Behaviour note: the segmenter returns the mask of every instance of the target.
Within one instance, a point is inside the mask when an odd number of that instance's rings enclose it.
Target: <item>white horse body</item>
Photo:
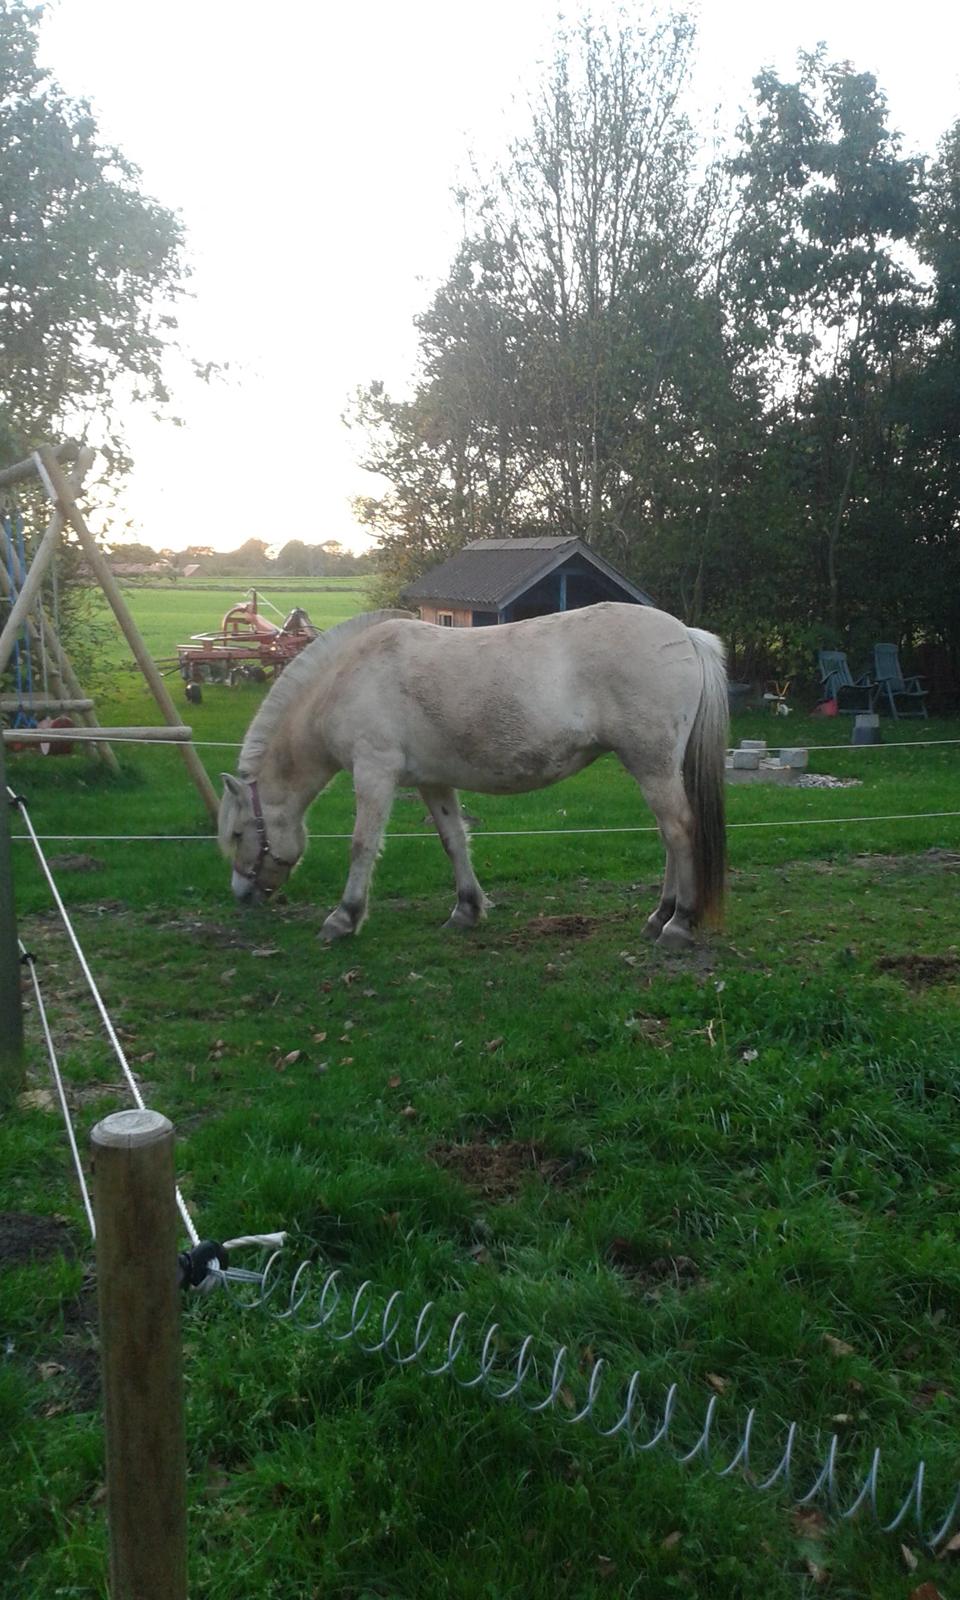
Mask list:
[[[338,769],[352,772],[358,804],[351,871],[341,903],[324,925],[330,937],[357,930],[365,914],[370,876],[397,785],[420,788],[455,868],[459,895],[452,922],[472,927],[488,905],[473,873],[455,790],[508,794],[546,787],[613,751],[636,779],[659,821],[668,857],[663,897],[647,928],[669,946],[689,942],[691,925],[717,908],[722,891],[723,757],[726,735],[726,680],[721,642],[654,608],[607,603],[517,623],[478,629],[445,629],[393,611],[357,617],[318,638],[286,669],[249,729],[239,763],[240,780],[229,778],[221,810],[220,844],[235,861],[234,887],[239,896],[276,887],[304,851],[303,812]]]

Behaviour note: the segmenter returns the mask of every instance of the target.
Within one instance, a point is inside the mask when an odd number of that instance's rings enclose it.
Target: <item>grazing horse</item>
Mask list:
[[[698,922],[720,919],[725,879],[724,763],[727,723],[727,682],[721,641],[656,609],[638,605],[605,603],[510,624],[470,630],[428,625],[399,610],[361,614],[322,634],[285,668],[250,725],[238,763],[239,778],[225,773],[219,820],[219,846],[233,864],[232,889],[239,900],[260,899],[280,887],[305,852],[304,812],[340,769],[352,773],[356,803],[350,870],[341,900],[322,926],[328,940],[357,932],[366,916],[371,877],[397,786],[417,786],[453,866],[458,900],[446,926],[473,928],[490,906],[473,871],[457,790],[509,795],[547,787],[613,751],[638,784],[658,823],[667,858],[662,896],[645,929],[664,948],[687,947]]]

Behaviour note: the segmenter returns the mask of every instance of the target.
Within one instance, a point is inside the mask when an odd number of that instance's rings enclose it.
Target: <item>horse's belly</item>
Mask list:
[[[413,784],[436,784],[485,794],[509,794],[529,792],[549,786],[584,769],[606,751],[593,743],[562,747],[517,749],[507,752],[502,749],[475,755],[449,750],[435,753],[432,759],[412,761],[404,781]]]

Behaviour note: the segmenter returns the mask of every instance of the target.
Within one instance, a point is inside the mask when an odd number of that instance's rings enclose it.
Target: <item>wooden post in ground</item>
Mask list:
[[[172,1123],[156,1112],[136,1110],[110,1115],[95,1126],[91,1136],[94,1171],[97,1273],[105,1431],[111,1600],[186,1600],[186,1463]]]
[[[165,721],[172,726],[180,726],[180,717],[163,680],[141,637],[116,581],[74,500],[69,483],[49,447],[43,445],[37,453],[53,499],[76,534],[89,565],[104,592]],[[218,796],[192,745],[183,744],[181,754],[187,769],[211,816],[217,818],[219,807]]]
[[[8,800],[3,745],[0,739],[0,1106],[8,1106],[23,1087],[24,1079],[21,967],[17,931],[9,821],[11,808]]]

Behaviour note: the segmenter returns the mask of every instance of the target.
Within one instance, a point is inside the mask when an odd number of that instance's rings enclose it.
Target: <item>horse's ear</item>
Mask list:
[[[231,794],[235,799],[240,800],[244,799],[244,786],[240,780],[233,775],[228,773],[221,773],[221,777],[223,781],[225,790]]]

